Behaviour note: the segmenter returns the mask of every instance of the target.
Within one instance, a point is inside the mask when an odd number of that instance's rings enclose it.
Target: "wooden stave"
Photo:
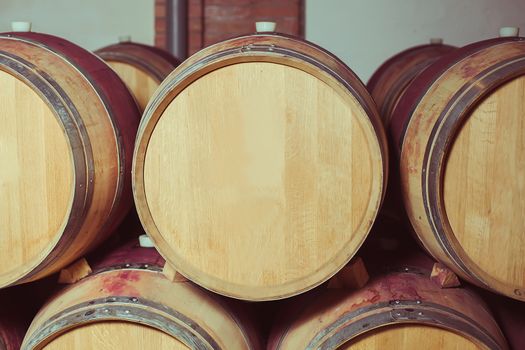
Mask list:
[[[206,74],[213,69],[208,66],[214,64],[209,62],[215,55],[224,61],[230,58],[223,53],[227,52],[234,57],[266,47],[271,54],[279,44],[291,51],[296,50],[300,56],[319,61],[323,63],[327,72],[336,76],[340,83],[345,82],[347,87],[358,101],[369,117],[369,122],[377,137],[383,161],[382,168],[383,172],[381,196],[381,203],[384,197],[388,175],[388,148],[386,136],[374,102],[363,83],[344,63],[327,51],[312,43],[284,34],[259,34],[243,36],[221,42],[203,49],[186,60],[179,66],[165,79],[148,105],[144,113],[138,130],[133,163],[133,191],[140,220],[159,251],[168,262],[171,255],[167,251],[167,243],[157,230],[148,210],[145,198],[143,172],[145,150],[152,132],[163,111],[177,94],[202,75]],[[269,295],[252,295],[248,293],[217,288],[210,280],[197,276],[197,271],[192,271],[182,267],[180,261],[170,261],[170,264],[179,268],[179,272],[198,284],[209,290],[222,295],[239,299],[254,301],[276,300],[304,292],[322,283],[332,276],[336,270],[314,283],[291,292]],[[337,269],[342,268],[351,257],[350,255]],[[249,57],[241,62],[251,61]],[[235,285],[239,289],[244,286]]]
[[[434,327],[460,335],[470,340],[482,348],[493,349],[508,349],[506,339],[484,302],[470,290],[459,288],[442,288],[430,280],[430,271],[416,266],[405,266],[398,269],[390,269],[375,276],[362,288],[357,290],[337,289],[320,290],[290,304],[283,309],[283,318],[279,319],[272,329],[267,350],[283,350],[296,348],[333,350],[352,345],[352,341],[371,332],[376,332],[400,325],[423,325]]]
[[[96,174],[92,149],[93,136],[83,124],[82,118],[75,105],[70,98],[75,91],[70,85],[64,84],[66,77],[59,77],[64,73],[47,67],[34,68],[32,73],[44,81],[49,81],[58,92],[57,99],[64,99],[73,112],[61,117],[79,119],[67,121],[68,125],[63,127],[69,138],[72,126],[81,130],[74,147],[73,153],[79,155],[75,161],[76,177],[80,179],[80,186],[76,186],[76,191],[79,198],[70,213],[73,224],[56,238],[50,253],[43,257],[40,262],[27,271],[13,274],[0,283],[1,286],[23,283],[39,279],[57,271],[102,241],[124,217],[129,210],[132,202],[131,185],[131,167],[134,139],[139,118],[139,113],[132,97],[122,82],[110,68],[101,60],[87,51],[63,39],[48,34],[25,32],[1,33],[0,38],[5,44],[3,54],[13,61],[22,60],[22,65],[27,64],[32,67],[33,63],[17,56],[27,50],[31,56],[31,50],[40,50],[78,73],[92,89],[92,93],[97,96],[99,105],[106,114],[102,121],[110,126],[115,140],[117,160],[115,177],[116,183],[112,196],[105,199],[112,203],[106,219],[100,228],[100,232],[91,233],[92,242],[85,242],[74,251],[70,246],[79,242],[78,231],[89,229],[84,221],[90,212],[95,213],[97,208],[90,208],[96,184],[91,185]],[[39,86],[31,83],[23,76],[11,68],[3,66],[2,69],[24,81],[46,101],[60,122],[56,108],[39,90]],[[87,173],[86,177],[81,177],[82,173]]]
[[[523,43],[525,39],[520,37],[491,39],[471,44],[446,55],[427,68],[411,83],[394,111],[390,131],[400,162],[401,183],[405,206],[408,215],[418,239],[426,250],[436,259],[444,263],[457,274],[468,281],[480,287],[521,301],[525,300],[525,286],[512,286],[498,281],[480,269],[464,252],[454,235],[446,214],[442,192],[444,169],[449,149],[458,127],[469,115],[473,107],[495,89],[515,78],[524,74],[523,65],[504,71],[498,75],[493,74],[491,79],[478,83],[479,88],[475,90],[477,94],[473,97],[460,99],[460,89],[454,97],[461,108],[460,112],[449,112],[454,121],[453,127],[447,127],[446,132],[440,132],[440,145],[431,153],[435,159],[439,152],[442,157],[440,163],[432,162],[433,168],[424,169],[423,173],[430,174],[428,182],[416,183],[415,176],[406,170],[413,167],[407,165],[409,157],[409,148],[414,149],[412,138],[415,134],[407,135],[410,131],[411,123],[415,124],[418,119],[413,117],[417,112],[418,107],[432,95],[429,91],[445,78],[442,78],[471,58],[502,46],[502,56],[506,44],[509,50],[514,50],[514,57],[511,53],[507,55],[519,59],[524,57]],[[465,75],[465,82],[461,89],[467,89],[470,83],[479,77],[481,68],[475,67]],[[419,197],[421,192],[413,185],[429,187],[431,198],[423,202]],[[427,149],[433,144],[427,139],[424,144]],[[438,222],[439,228],[433,229],[434,222]],[[496,64],[490,68],[498,69]],[[453,103],[448,102],[446,109]],[[421,156],[416,154],[413,158]]]
[[[191,349],[262,349],[262,340],[256,330],[253,318],[245,309],[246,305],[239,304],[208,292],[186,280],[168,280],[162,271],[164,260],[154,248],[141,248],[134,240],[102,257],[93,258],[93,273],[76,283],[62,290],[44,305],[35,317],[25,336],[21,349],[41,349],[55,338],[73,328],[96,322],[115,321],[136,322],[157,329],[182,342]],[[177,290],[189,294],[203,304],[209,304],[204,313],[201,309],[193,315],[185,314],[176,309]],[[235,328],[236,335],[241,337],[240,346],[220,332],[225,323],[230,329]],[[222,323],[218,325],[206,324],[207,312],[214,314],[220,313],[223,318]],[[78,298],[73,302],[70,296],[75,296],[76,289]],[[160,324],[156,321],[160,318],[167,324]],[[200,316],[202,320],[192,318],[190,316]],[[169,303],[171,297],[175,298],[175,302]],[[173,323],[182,321],[182,326]],[[188,308],[187,313],[194,312]],[[63,323],[64,319],[71,322]]]
[[[386,128],[388,129],[395,107],[400,98],[406,90],[410,83],[418,74],[437,60],[442,56],[456,49],[456,47],[442,44],[429,44],[412,47],[393,56],[384,62],[374,73],[367,84],[367,88],[372,95],[378,106],[382,120]]]

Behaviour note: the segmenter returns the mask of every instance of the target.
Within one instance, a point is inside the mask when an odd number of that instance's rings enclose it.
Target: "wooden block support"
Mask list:
[[[432,270],[431,274],[430,279],[437,284],[442,288],[447,288],[456,287],[460,286],[460,282],[457,276],[453,271],[449,269],[444,265],[439,263],[435,263]]]
[[[337,288],[358,289],[363,287],[367,283],[369,279],[369,275],[366,268],[364,263],[361,257],[357,257],[353,259],[334,276],[329,280],[328,284],[328,288]]]
[[[186,278],[178,272],[177,273],[176,269],[166,262],[163,268],[163,273],[167,279],[168,279],[174,282],[186,282],[189,280]]]
[[[85,258],[82,258],[65,268],[61,270],[59,276],[58,283],[63,284],[73,284],[92,273],[92,270]]]

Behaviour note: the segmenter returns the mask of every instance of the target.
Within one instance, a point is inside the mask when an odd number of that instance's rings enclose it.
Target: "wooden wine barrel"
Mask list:
[[[387,127],[389,126],[392,113],[400,98],[412,80],[423,70],[445,54],[457,49],[455,47],[438,43],[431,43],[410,48],[395,55],[387,60],[377,69],[368,82],[367,87],[378,106],[383,123]]]
[[[494,39],[469,45],[444,56],[419,75],[408,88],[395,110],[391,124],[394,142],[399,146],[401,179],[407,211],[412,224],[423,245],[434,257],[447,265],[462,277],[480,286],[525,302],[525,187],[522,180],[525,175],[525,124],[523,120],[525,85],[525,39],[516,37]]]
[[[165,80],[153,97],[141,121],[135,150],[133,176],[135,201],[141,222],[163,256],[185,276],[208,289],[224,295],[247,300],[266,300],[283,298],[311,289],[330,277],[351,258],[365,239],[380,206],[387,178],[387,147],[383,130],[372,99],[356,76],[341,62],[332,55],[313,44],[291,37],[275,34],[259,34],[232,39],[209,47],[188,59]]]
[[[24,339],[21,349],[109,349],[228,349],[257,350],[262,348],[256,331],[241,312],[223,298],[213,295],[188,281],[183,279],[173,281],[166,278],[162,271],[164,261],[154,248],[140,248],[133,242],[111,254],[93,267],[94,273],[67,288],[57,295],[41,309],[33,321]]]
[[[430,272],[414,267],[405,268],[372,278],[362,289],[352,291],[343,289],[325,289],[301,301],[293,301],[291,305],[283,311],[284,317],[276,324],[269,339],[268,350],[323,349],[331,350],[356,349],[430,349],[434,350],[447,349],[508,349],[506,341],[497,324],[481,299],[469,290],[458,288],[442,289],[429,278]]]
[[[130,173],[134,138],[138,124],[139,113],[131,95],[116,74],[102,61],[91,53],[65,40],[49,35],[34,33],[0,33],[0,95],[2,107],[0,111],[0,185],[0,221],[2,225],[0,237],[0,287],[34,280],[55,272],[69,263],[101,241],[127,212],[131,204],[131,184]]]
[[[163,80],[180,64],[179,60],[168,52],[152,46],[130,42],[121,42],[100,49],[94,52],[100,57],[108,63],[117,73],[133,94],[141,110],[144,110],[150,98]]]

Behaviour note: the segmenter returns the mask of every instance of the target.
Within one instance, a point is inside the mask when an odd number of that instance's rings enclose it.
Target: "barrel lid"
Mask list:
[[[258,34],[239,38],[205,49],[176,69],[162,84],[146,110],[135,154],[135,182],[139,215],[145,227],[164,257],[184,275],[198,284],[224,295],[251,300],[280,299],[312,288],[331,276],[335,266],[342,267],[364,239],[381,200],[385,177],[383,171],[386,160],[381,148],[383,140],[370,120],[376,116],[369,100],[361,83],[332,57],[305,42],[283,36]]]

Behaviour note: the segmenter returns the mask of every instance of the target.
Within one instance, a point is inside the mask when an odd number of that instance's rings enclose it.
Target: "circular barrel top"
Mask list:
[[[174,68],[180,64],[179,60],[167,51],[152,46],[129,42],[124,42],[116,44],[109,45],[94,52],[107,62],[117,73],[123,80],[134,95],[141,110],[144,110],[151,96],[161,82],[172,72]]]
[[[381,202],[385,182],[386,142],[372,101],[362,84],[350,70],[331,55],[311,44],[281,35],[253,35],[234,39],[215,45],[196,54],[180,66],[168,77],[157,91],[144,115],[135,152],[134,191],[139,214],[145,227],[163,256],[182,273],[194,281],[218,293],[240,298],[261,300],[282,298],[307,290],[327,279],[349,260],[364,240]]]
[[[426,246],[437,257],[455,267],[457,273],[479,285],[521,300],[525,298],[525,226],[522,218],[525,212],[525,187],[522,183],[525,173],[525,149],[524,145],[525,125],[522,121],[525,108],[525,40],[521,38],[501,38],[473,44],[443,57],[414,80],[396,109],[392,125],[392,131],[397,144],[401,147],[401,167],[406,187],[412,222]],[[440,237],[444,249],[436,246],[433,236]],[[402,169],[420,169],[411,172]]]

